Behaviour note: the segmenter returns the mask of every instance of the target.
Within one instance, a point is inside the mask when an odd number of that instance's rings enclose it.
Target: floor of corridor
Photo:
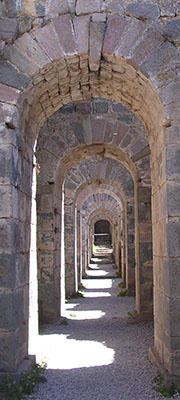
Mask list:
[[[123,297],[118,296],[121,289],[118,285],[120,279],[116,277],[116,270],[109,264],[94,264],[90,265],[87,278],[83,282],[83,297],[72,298],[66,303],[65,320],[61,319],[57,324],[44,326],[42,328],[36,344],[37,361],[45,360],[48,365],[45,375],[47,379],[46,383],[39,386],[31,396],[27,396],[27,399],[40,400],[132,400],[163,399],[153,388],[153,379],[157,374],[156,368],[148,361],[147,352],[153,341],[153,327],[152,322],[132,323],[129,316],[135,308],[135,299],[127,296]],[[175,399],[180,399],[180,396],[176,395]]]

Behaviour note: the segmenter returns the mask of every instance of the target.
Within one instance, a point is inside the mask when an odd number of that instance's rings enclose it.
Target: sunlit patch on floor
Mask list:
[[[80,340],[70,339],[69,335],[61,334],[52,334],[48,335],[42,335],[38,337],[37,344],[37,362],[41,361],[42,359],[46,361],[48,369],[68,369],[101,366],[112,364],[114,360],[115,351],[111,348],[107,348],[104,343],[100,343],[95,341],[85,340]]]

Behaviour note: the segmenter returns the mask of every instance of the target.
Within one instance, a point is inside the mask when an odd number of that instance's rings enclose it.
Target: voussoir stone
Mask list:
[[[52,60],[57,59],[63,56],[63,54],[59,41],[58,37],[53,26],[54,25],[47,25],[39,29],[37,29],[34,33],[34,37],[40,44],[45,50],[48,55]]]
[[[5,61],[0,61],[0,82],[6,85],[11,86],[18,89],[21,89],[27,86],[28,83],[30,83],[30,78],[26,75],[21,73],[10,64]]]
[[[56,18],[53,21],[55,28],[57,34],[62,48],[65,54],[73,54],[77,52],[77,48],[75,40],[75,36],[74,34],[72,22],[71,18],[67,15],[63,15]]]
[[[94,71],[98,71],[100,63],[101,53],[102,48],[105,29],[105,23],[103,22],[90,22],[90,48],[89,65],[91,70]]]

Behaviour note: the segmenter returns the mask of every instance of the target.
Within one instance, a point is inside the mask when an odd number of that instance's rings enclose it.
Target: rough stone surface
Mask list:
[[[164,34],[166,38],[170,40],[179,41],[180,39],[180,19],[175,19],[168,21],[165,25],[164,30]]]
[[[149,18],[152,19],[156,18],[160,16],[160,12],[158,6],[152,2],[136,2],[129,4],[126,9],[126,13],[132,16],[139,18],[145,19]]]
[[[0,19],[0,38],[6,41],[8,41],[15,38],[17,36],[18,30],[18,21],[14,18],[2,18],[4,19]]]

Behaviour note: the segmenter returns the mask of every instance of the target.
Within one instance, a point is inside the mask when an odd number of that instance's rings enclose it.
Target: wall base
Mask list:
[[[148,357],[150,361],[151,362],[158,368],[159,372],[162,376],[163,378],[163,382],[166,387],[168,387],[172,385],[172,382],[176,387],[180,387],[180,376],[170,375],[160,360],[153,346],[149,348]]]
[[[19,367],[16,372],[0,372],[0,378],[7,375],[10,376],[15,377],[13,378],[18,379],[22,373],[31,371],[31,370],[36,362],[36,358],[35,355],[28,355],[27,358],[25,358]]]

